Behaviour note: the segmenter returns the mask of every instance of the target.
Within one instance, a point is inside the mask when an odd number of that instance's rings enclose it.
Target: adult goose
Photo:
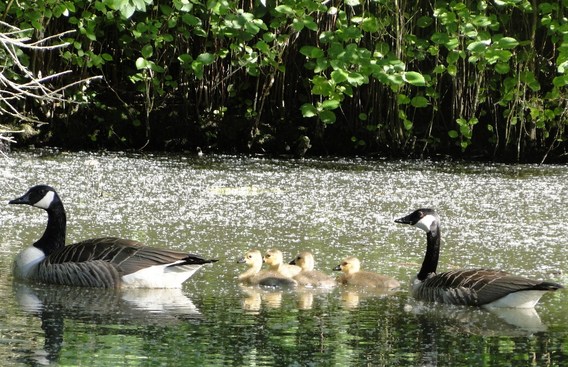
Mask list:
[[[427,239],[427,248],[421,269],[412,283],[411,293],[417,299],[426,301],[460,305],[482,306],[488,308],[508,307],[513,308],[532,308],[546,292],[553,291],[564,287],[561,285],[553,282],[530,279],[509,274],[503,271],[483,269],[457,270],[436,274],[439,256],[441,235],[439,215],[432,209],[419,209],[406,216],[395,220],[396,223],[409,224],[425,231]]]
[[[65,246],[66,228],[66,213],[60,197],[51,186],[39,185],[31,188],[22,196],[9,202],[9,204],[26,204],[46,210],[48,214],[48,222],[43,236],[36,242],[16,256],[14,267],[14,274],[17,278],[53,284],[114,288],[122,287],[135,288],[181,288],[182,283],[190,277],[203,265],[218,260],[208,260],[196,255],[183,252],[149,247],[135,241],[111,237],[91,239]]]

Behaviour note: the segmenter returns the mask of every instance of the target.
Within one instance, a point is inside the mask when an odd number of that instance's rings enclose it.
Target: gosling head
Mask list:
[[[313,271],[315,267],[315,261],[313,256],[311,252],[305,251],[300,253],[288,264],[292,265],[296,265],[301,267],[303,271]]]
[[[415,211],[404,217],[395,220],[396,223],[407,224],[414,226],[427,232],[433,231],[438,227],[439,223],[439,217],[435,210],[428,208],[422,208]]]
[[[60,199],[56,192],[52,187],[45,185],[38,185],[31,188],[22,196],[13,200],[9,201],[9,204],[25,204],[37,207],[45,210],[49,210],[52,207],[57,203],[61,204]]]
[[[341,271],[347,274],[357,273],[360,269],[360,262],[358,258],[354,257],[347,257],[338,265],[333,269],[336,271]]]
[[[263,258],[265,264],[266,263],[268,266],[273,267],[277,267],[281,264],[283,263],[283,255],[281,251],[276,249],[269,249],[265,254]]]
[[[262,255],[260,251],[258,250],[249,250],[243,257],[238,260],[238,263],[245,263],[250,267],[261,267],[263,262]]]

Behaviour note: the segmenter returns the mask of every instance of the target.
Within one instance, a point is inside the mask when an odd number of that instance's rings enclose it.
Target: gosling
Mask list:
[[[391,277],[371,272],[360,270],[360,261],[355,257],[347,257],[338,265],[333,269],[336,271],[342,271],[343,273],[337,278],[337,282],[345,285],[349,285],[368,288],[379,288],[387,290],[395,289],[400,287],[400,283],[398,281]]]
[[[238,276],[238,279],[241,284],[254,286],[256,285],[276,287],[287,287],[294,286],[298,283],[290,278],[285,277],[273,271],[261,270],[263,262],[262,253],[258,250],[249,250],[244,256],[237,261],[239,263],[246,263],[249,267],[246,271]]]
[[[264,256],[264,262],[269,266],[269,270],[277,273],[285,277],[289,278],[293,278],[301,272],[302,268],[296,265],[285,264],[283,261],[283,256],[282,252],[276,249],[269,249]]]
[[[300,253],[288,264],[293,265],[301,266],[301,272],[293,278],[298,282],[298,285],[306,287],[333,288],[336,284],[335,279],[322,272],[314,270],[315,266],[315,262],[313,253],[306,251]]]

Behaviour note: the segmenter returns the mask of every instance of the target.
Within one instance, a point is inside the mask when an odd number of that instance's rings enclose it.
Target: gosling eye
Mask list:
[[[342,266],[346,266],[349,264],[346,262],[344,262],[340,265]]]

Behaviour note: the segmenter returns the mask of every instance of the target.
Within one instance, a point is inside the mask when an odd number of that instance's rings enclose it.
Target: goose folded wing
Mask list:
[[[425,285],[430,289],[436,289],[440,290],[439,297],[443,297],[445,302],[454,304],[473,305],[485,305],[497,300],[509,294],[516,292],[530,290],[550,290],[555,283],[549,283],[513,275],[502,271],[483,269],[475,269],[471,270],[459,270],[439,274],[427,280]]]
[[[109,237],[83,241],[72,245],[67,246],[49,256],[49,262],[52,264],[75,263],[79,264],[90,263],[89,267],[100,267],[102,262],[116,269],[119,275],[121,276],[133,273],[141,269],[157,265],[169,265],[173,266],[182,265],[199,265],[216,261],[214,260],[207,260],[198,256],[178,251],[148,247],[139,242],[131,240]]]
[[[114,288],[119,286],[121,282],[119,271],[113,264],[99,260],[80,262],[51,263],[47,261],[40,264],[38,268],[38,279],[45,283],[89,287]]]

